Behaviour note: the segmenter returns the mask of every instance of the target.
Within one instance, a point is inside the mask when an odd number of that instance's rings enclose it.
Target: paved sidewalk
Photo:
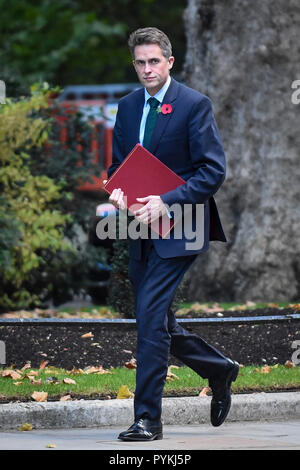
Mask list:
[[[107,451],[102,458],[102,462],[110,463],[117,458],[139,455],[143,457],[142,468],[153,463],[153,454],[136,454],[137,450],[156,450],[155,455],[163,455],[164,450],[170,450],[169,455],[174,455],[173,450],[187,458],[188,450],[293,450],[300,449],[300,420],[288,420],[290,421],[262,422],[240,422],[226,423],[215,429],[211,425],[205,424],[178,426],[170,425],[164,426],[164,439],[159,441],[135,443],[125,442],[117,440],[118,433],[125,429],[119,426],[91,429],[46,429],[23,432],[15,431],[0,432],[0,450],[7,450],[103,450]],[[55,444],[55,449],[47,448],[47,444]]]

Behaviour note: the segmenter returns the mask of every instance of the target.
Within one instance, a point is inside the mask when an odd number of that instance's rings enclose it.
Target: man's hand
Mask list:
[[[109,202],[119,209],[124,209],[126,208],[125,203],[123,198],[124,196],[124,192],[120,189],[122,188],[115,188],[109,198]],[[107,181],[108,180],[103,180],[104,185]]]
[[[151,195],[141,198],[136,198],[137,201],[142,202],[148,202],[143,207],[138,210],[133,213],[139,221],[143,223],[147,224],[154,221],[167,212],[166,206],[158,195]]]

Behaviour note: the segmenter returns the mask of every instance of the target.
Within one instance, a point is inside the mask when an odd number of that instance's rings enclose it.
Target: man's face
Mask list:
[[[136,46],[134,50],[134,66],[139,80],[151,96],[155,95],[162,87],[168,79],[170,69],[172,68],[174,61],[174,56],[167,59],[163,56],[161,48],[156,44],[146,44],[142,45]]]

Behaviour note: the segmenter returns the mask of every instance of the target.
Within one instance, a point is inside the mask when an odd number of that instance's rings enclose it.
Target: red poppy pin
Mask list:
[[[165,115],[168,114],[170,114],[172,112],[172,108],[171,104],[163,104],[159,109],[158,107],[158,112],[160,112]]]

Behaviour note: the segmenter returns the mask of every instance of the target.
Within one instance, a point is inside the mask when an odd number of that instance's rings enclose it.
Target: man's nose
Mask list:
[[[152,70],[150,65],[147,61],[145,64],[145,70],[144,68],[145,73],[150,73]]]

